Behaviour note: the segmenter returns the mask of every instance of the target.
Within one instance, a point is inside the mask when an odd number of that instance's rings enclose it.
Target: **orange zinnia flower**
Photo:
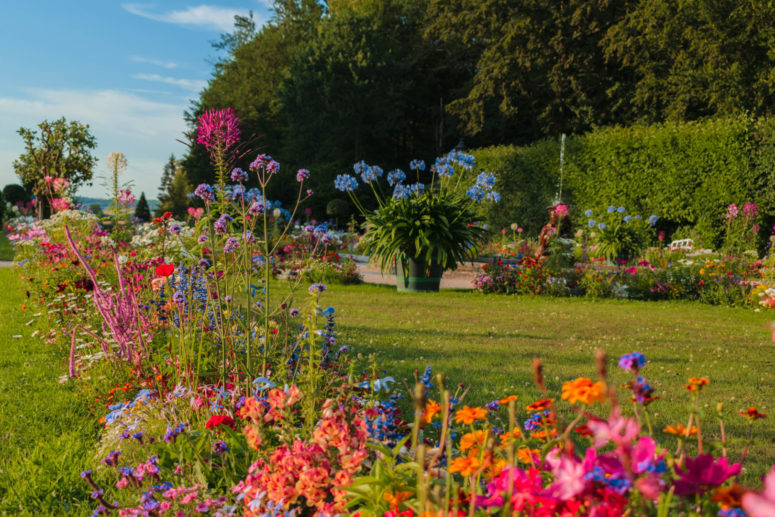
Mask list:
[[[684,387],[692,392],[701,391],[710,382],[708,378],[689,377],[689,384]]]
[[[505,432],[499,436],[500,440],[500,447],[504,448],[522,437],[521,431],[517,426],[510,432]]]
[[[526,407],[527,411],[536,412],[542,411],[549,407],[554,401],[553,397],[548,399],[538,400],[531,404]]]
[[[663,431],[666,433],[672,434],[684,437],[689,436],[693,436],[698,434],[698,428],[695,426],[691,426],[688,430],[688,434],[686,428],[683,424],[679,424],[675,426],[670,425],[666,427]]]
[[[480,466],[480,461],[475,457],[465,457],[463,458],[457,458],[453,460],[449,467],[449,472],[451,473],[460,472],[461,475],[467,477],[477,472]]]
[[[413,494],[407,491],[403,491],[395,492],[388,491],[383,494],[383,499],[391,505],[395,505],[396,506],[403,501],[409,498]]]
[[[519,398],[515,395],[510,395],[505,398],[498,401],[499,406],[500,405],[507,405],[510,401],[515,401]]]
[[[739,411],[738,413],[750,419],[751,421],[764,418],[766,417],[766,414],[759,412],[756,407],[751,406],[753,407],[749,407],[747,411]]]
[[[548,437],[553,437],[557,436],[557,430],[555,429],[549,429],[547,434],[547,430],[542,430],[535,432],[531,433],[530,436],[531,438],[540,439],[544,439]]]
[[[486,417],[488,411],[486,409],[479,407],[471,408],[465,405],[462,409],[458,410],[455,414],[455,422],[457,423],[472,424],[476,420],[484,420]]]
[[[603,394],[605,389],[603,382],[599,381],[594,383],[588,378],[580,377],[572,381],[565,382],[562,388],[562,399],[567,400],[572,404],[579,402],[589,405],[596,401],[603,402],[604,398]]]
[[[442,406],[430,399],[426,404],[424,412],[422,417],[422,421],[427,424],[431,423],[434,416],[442,410]]]
[[[517,452],[517,459],[521,462],[527,464],[534,464],[534,458],[540,457],[540,449],[520,448]]]
[[[724,508],[740,508],[742,503],[742,498],[746,491],[743,487],[735,483],[731,487],[723,488],[721,487],[717,488],[712,497],[712,502],[717,502]]]
[[[473,448],[477,448],[481,446],[484,446],[486,438],[489,433],[485,431],[481,430],[477,430],[472,433],[467,433],[460,439],[459,448],[462,451]]]

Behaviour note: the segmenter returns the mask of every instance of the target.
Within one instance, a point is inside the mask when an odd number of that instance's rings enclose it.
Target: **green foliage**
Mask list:
[[[4,197],[5,201],[13,205],[21,202],[23,203],[29,200],[30,196],[26,189],[22,185],[14,184],[9,184],[4,187],[2,192]]]
[[[597,226],[589,227],[583,231],[589,234],[590,251],[592,256],[603,257],[610,261],[618,259],[628,261],[638,256],[653,239],[651,228],[641,216],[634,217],[624,212],[599,210],[592,213],[590,222],[597,222]]]
[[[33,193],[40,194],[45,185],[44,176],[67,179],[70,185],[70,191],[75,191],[81,184],[90,184],[96,159],[91,153],[96,146],[96,141],[89,131],[89,126],[72,120],[69,124],[63,117],[52,122],[44,121],[38,125],[39,132],[33,129],[21,128],[17,131],[25,143],[25,152],[14,161],[14,170],[26,185],[30,185]]]
[[[190,206],[191,202],[188,196],[193,190],[193,186],[189,180],[187,172],[179,164],[176,168],[171,182],[165,194],[159,197],[159,203],[156,211],[158,216],[168,211],[173,213],[177,217],[184,217],[187,207]]]
[[[350,204],[345,200],[338,198],[329,200],[326,206],[326,213],[329,217],[333,217],[337,219],[341,217],[346,217],[350,212]]]
[[[137,219],[141,221],[146,222],[150,221],[151,217],[149,206],[144,192],[142,192],[140,197],[136,205],[134,215]]]
[[[655,214],[661,217],[657,227],[670,233],[679,228],[694,229],[709,246],[720,246],[726,208],[730,203],[755,202],[763,212],[771,212],[775,198],[766,186],[774,179],[771,166],[775,161],[772,136],[774,120],[741,116],[697,122],[642,125],[625,128],[606,128],[566,139],[563,198],[572,205],[571,215],[576,216],[585,209],[609,205],[625,206],[630,213]],[[492,210],[487,221],[495,227],[506,227],[515,220],[532,233],[545,222],[544,204],[550,202],[559,185],[559,141],[543,140],[527,146],[491,148],[472,151],[481,165],[496,174],[504,206],[513,208],[507,213]]]
[[[472,224],[476,218],[467,201],[454,193],[442,191],[434,195],[429,192],[411,196],[407,199],[391,198],[377,211],[367,214],[363,227],[367,229],[362,241],[366,252],[379,258],[383,272],[396,260],[404,262],[408,259],[418,259],[428,267],[432,264],[440,264],[443,269],[455,269],[458,263],[470,258],[473,247],[485,236],[485,230]]]

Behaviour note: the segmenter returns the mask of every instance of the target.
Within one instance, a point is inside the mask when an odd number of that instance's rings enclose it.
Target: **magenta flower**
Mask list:
[[[746,202],[742,209],[742,213],[744,217],[751,219],[755,218],[758,212],[758,206],[754,203]]]
[[[240,138],[241,132],[238,125],[239,120],[231,108],[218,110],[214,109],[208,110],[197,119],[198,124],[197,143],[203,145],[209,150],[220,148],[224,151],[236,144]]]
[[[719,486],[728,479],[740,473],[741,467],[740,463],[729,464],[728,459],[723,457],[715,460],[711,454],[702,454],[693,459],[686,457],[685,467],[676,469],[680,478],[674,482],[675,494],[681,496],[705,493],[708,488]]]
[[[742,501],[742,505],[744,509],[750,517],[766,517],[775,515],[775,466],[765,478],[763,491],[759,493],[750,492],[743,495]]]

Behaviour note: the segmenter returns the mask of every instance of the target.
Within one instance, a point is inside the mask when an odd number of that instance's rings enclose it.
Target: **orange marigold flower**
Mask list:
[[[457,458],[450,463],[449,470],[450,473],[460,472],[461,475],[467,477],[477,472],[481,465],[477,457],[464,457],[462,458]]]
[[[469,450],[467,449],[477,448],[485,445],[485,441],[489,433],[483,430],[477,430],[471,433],[467,433],[460,438],[459,449],[462,451]]]
[[[696,426],[691,426],[688,430],[683,424],[679,424],[675,426],[670,425],[666,427],[663,431],[666,433],[684,437],[697,435],[699,430]]]
[[[516,401],[519,397],[515,395],[510,395],[505,398],[498,401],[499,406],[500,405],[508,405],[508,403],[512,401]]]
[[[430,399],[426,404],[424,412],[422,418],[423,423],[430,424],[434,416],[442,410],[442,406]]]
[[[526,407],[527,410],[533,412],[538,412],[547,409],[554,401],[553,397],[548,399],[544,399],[536,401]]]
[[[589,405],[596,401],[599,402],[604,402],[604,383],[600,381],[593,383],[589,378],[579,377],[572,381],[565,382],[562,388],[562,399],[567,400],[572,404],[579,402]]]
[[[457,423],[472,424],[476,420],[484,420],[488,412],[486,409],[480,407],[470,408],[469,406],[465,406],[461,409],[455,413],[455,422]]]
[[[749,407],[747,411],[738,411],[739,414],[744,416],[752,421],[755,420],[765,418],[766,414],[759,412],[756,407],[751,406],[753,407]]]

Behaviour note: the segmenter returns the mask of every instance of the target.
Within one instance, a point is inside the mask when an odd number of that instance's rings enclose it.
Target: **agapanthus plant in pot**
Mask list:
[[[398,168],[386,174],[386,182],[393,188],[392,196],[385,195],[379,181],[383,174],[381,167],[368,165],[362,161],[354,164],[354,172],[371,188],[379,206],[373,211],[366,210],[354,193],[360,184],[354,175],[342,174],[336,178],[335,187],[349,194],[353,202],[365,218],[363,225],[365,232],[362,242],[365,251],[377,259],[383,272],[389,270],[395,263],[398,290],[415,291],[437,291],[443,271],[455,269],[460,262],[472,257],[478,243],[484,239],[486,232],[477,222],[476,204],[483,202],[498,202],[501,196],[494,190],[495,178],[491,173],[480,172],[473,184],[463,193],[461,185],[464,180],[464,171],[472,171],[476,163],[472,156],[454,150],[445,156],[437,158],[430,170],[430,180],[427,184],[420,181],[426,169],[424,161],[414,160],[409,164],[417,182],[406,184],[407,174]]]

